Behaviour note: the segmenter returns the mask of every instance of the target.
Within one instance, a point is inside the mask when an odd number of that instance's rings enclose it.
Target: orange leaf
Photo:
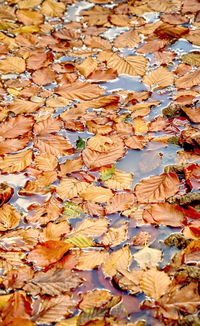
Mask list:
[[[19,115],[15,117],[9,117],[6,121],[1,123],[0,126],[0,136],[6,138],[15,138],[24,134],[32,129],[32,126],[34,121],[33,117],[26,117],[22,115]]]
[[[104,90],[98,86],[91,84],[88,82],[83,82],[77,81],[72,84],[61,86],[56,89],[55,92],[60,95],[70,100],[78,99],[81,100],[87,100],[92,99],[101,95],[104,93]]]
[[[16,114],[27,113],[31,113],[37,111],[43,104],[43,102],[37,103],[20,99],[15,99],[8,107],[8,109]]]
[[[154,225],[156,224],[161,225],[159,224],[172,226],[174,227],[178,227],[182,225],[185,220],[185,216],[183,212],[179,210],[177,205],[173,204],[165,203],[162,203],[158,204],[154,204],[146,208],[143,213],[143,218],[146,222]]]
[[[63,256],[70,248],[70,244],[60,241],[56,241],[50,240],[38,245],[28,254],[27,259],[28,261],[33,263],[36,267],[46,267],[60,260]]]
[[[129,193],[118,193],[117,195],[116,193],[109,203],[107,203],[106,208],[105,206],[107,215],[108,214],[112,214],[116,212],[125,210],[129,208],[129,207],[133,205],[135,198],[133,194]]]
[[[135,189],[135,193],[138,201],[142,203],[157,202],[163,201],[168,198],[174,195],[178,192],[180,183],[178,178],[176,174],[172,173],[164,173],[158,176],[153,176],[147,179],[142,180],[136,187]]]
[[[8,183],[0,183],[0,206],[1,206],[8,201],[9,201],[9,199],[13,196],[14,190],[13,188],[8,185],[6,184]]]
[[[35,83],[39,85],[46,85],[52,83],[55,79],[56,75],[54,71],[49,68],[43,68],[41,69],[36,71],[32,74],[32,78],[34,82]]]
[[[21,215],[13,206],[8,204],[4,204],[0,209],[0,231],[4,231],[15,228],[19,223],[21,219]]]
[[[60,119],[58,118],[53,118],[51,117],[47,119],[39,122],[34,125],[34,133],[38,134],[39,135],[51,133],[57,132],[61,129],[62,125],[62,123]]]
[[[30,317],[32,310],[31,306],[31,302],[30,298],[24,295],[24,293],[20,292],[14,292],[12,296],[7,303],[1,314],[2,320],[3,318],[4,323],[8,323],[10,322],[15,318],[23,318],[25,319]]]
[[[32,150],[28,149],[28,150],[20,152],[16,154],[8,155],[3,158],[0,158],[0,169],[3,172],[11,173],[18,172],[22,171],[32,163]]]
[[[70,153],[73,153],[73,148],[71,144],[69,143],[65,137],[58,135],[47,134],[43,134],[36,138],[35,139],[35,147],[37,147],[40,151],[45,153],[50,154],[57,156],[57,155],[62,156],[66,155]]]

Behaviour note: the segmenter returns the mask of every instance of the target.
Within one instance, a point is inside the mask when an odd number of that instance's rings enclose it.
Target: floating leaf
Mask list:
[[[162,251],[157,249],[146,247],[144,247],[144,248],[140,250],[133,255],[134,259],[136,260],[140,267],[141,268],[145,269],[147,267],[151,267],[157,265],[161,260],[162,255]]]
[[[143,203],[156,202],[164,200],[174,195],[178,192],[179,188],[179,180],[176,174],[172,173],[164,173],[159,176],[153,176],[147,179],[142,180],[136,187],[135,189],[135,193],[138,200],[139,201]]]
[[[76,266],[77,269],[84,270],[91,270],[103,264],[105,260],[109,257],[109,254],[105,251],[101,251],[91,250],[89,251],[82,251],[79,256],[78,259],[78,263]]]
[[[3,60],[1,60],[0,65],[0,71],[6,73],[17,73],[19,74],[24,72],[26,67],[25,66],[25,60],[19,57],[14,56],[10,56]]]
[[[0,159],[0,168],[2,171],[3,172],[11,173],[18,172],[22,171],[30,165],[31,165],[32,161],[32,150],[28,149],[28,150],[14,154],[5,156],[5,157]]]
[[[169,71],[165,68],[164,67],[161,67],[154,69],[152,72],[144,77],[143,81],[147,86],[155,88],[155,87],[162,88],[172,85],[174,80],[173,73]]]
[[[95,219],[89,218],[85,218],[83,221],[78,224],[72,232],[72,235],[85,236],[92,236],[97,237],[101,235],[107,230],[108,224],[108,220],[105,218]]]
[[[110,200],[113,196],[112,190],[101,187],[94,186],[90,186],[85,189],[85,190],[80,193],[80,195],[84,200],[88,200],[92,202],[98,202],[96,203],[106,202]]]
[[[76,145],[77,149],[81,150],[85,148],[85,142],[79,135],[77,142],[76,140]]]
[[[94,247],[95,245],[95,244],[90,238],[83,235],[79,235],[77,236],[73,236],[66,240],[64,241],[71,244],[75,246],[75,247],[82,248]]]
[[[8,204],[4,204],[1,208],[0,206],[0,231],[5,231],[17,227],[21,219],[21,215],[14,207],[14,206]]]
[[[109,230],[105,233],[100,242],[105,246],[108,246],[113,247],[118,245],[122,242],[126,240],[127,240],[127,233],[128,227],[127,229],[127,224],[123,224],[122,226],[114,228],[109,228]]]
[[[145,295],[146,295],[156,300],[157,300],[164,294],[165,294],[171,282],[169,277],[166,273],[162,271],[158,271],[157,269],[153,268],[149,270],[144,272],[140,282],[140,286]]]
[[[130,250],[128,246],[126,246],[110,254],[106,260],[105,258],[102,268],[102,269],[106,276],[107,275],[112,277],[117,274],[118,270],[120,273],[120,271],[129,267],[131,260],[131,254]]]

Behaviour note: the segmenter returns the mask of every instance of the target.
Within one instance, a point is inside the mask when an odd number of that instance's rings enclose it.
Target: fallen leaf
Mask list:
[[[86,59],[80,64],[76,67],[85,78],[87,78],[95,69],[96,71],[96,69],[98,65],[97,62],[92,58],[90,57]]]
[[[200,166],[196,164],[192,164],[192,165],[187,166],[184,168],[184,172],[187,184],[189,185],[191,189],[198,190],[200,189]]]
[[[168,86],[173,85],[174,81],[174,77],[172,72],[168,71],[167,68],[161,67],[159,67],[150,72],[147,76],[146,74],[143,80],[144,84],[152,88],[164,88]]]
[[[11,199],[14,193],[14,188],[10,187],[7,183],[0,183],[0,206],[1,206],[5,203]]]
[[[68,154],[73,152],[73,148],[66,138],[60,135],[46,134],[42,133],[44,134],[42,134],[35,138],[35,147],[37,147],[41,152],[54,155],[57,156],[64,156]]]
[[[181,110],[184,111],[191,121],[195,123],[200,123],[200,108],[198,107],[194,108],[196,107],[182,107]]]
[[[20,221],[22,216],[21,215],[14,207],[14,206],[8,204],[4,204],[1,208],[0,206],[0,231],[5,231],[17,227]]]
[[[61,241],[56,241],[50,240],[48,241],[41,243],[43,244],[39,244],[32,250],[31,250],[27,257],[28,261],[33,263],[35,266],[40,267],[46,267],[60,260],[66,252],[68,252],[70,248],[70,245]]]
[[[33,82],[39,85],[43,85],[41,86],[47,85],[55,81],[55,79],[56,75],[54,71],[49,68],[43,68],[39,70],[36,70],[32,75]]]
[[[34,121],[33,117],[26,117],[22,115],[19,115],[15,117],[9,117],[6,121],[1,123],[0,126],[0,136],[6,138],[15,138],[19,136],[23,135],[32,129],[32,128]]]
[[[172,173],[164,173],[158,176],[153,176],[149,178],[145,179],[144,179],[136,186],[135,191],[136,196],[139,202],[145,203],[162,201],[174,195],[178,192],[180,183],[178,178],[176,174]]]
[[[158,224],[167,225],[174,227],[179,227],[184,224],[185,220],[185,216],[183,212],[182,211],[177,208],[179,208],[178,206],[174,204],[165,203],[161,203],[159,204],[154,204],[149,207],[146,208],[143,213],[143,218],[146,222],[151,224],[154,225]]]
[[[56,296],[66,292],[70,292],[72,289],[76,289],[81,283],[81,279],[77,274],[69,272],[63,269],[57,269],[53,268],[55,269],[51,269],[46,272],[37,272],[35,275],[31,280],[27,282],[23,289],[28,293],[35,296],[36,295],[40,294],[44,295],[46,294],[52,296]]]
[[[108,226],[108,222],[106,218],[95,219],[87,218],[86,218],[75,227],[71,234],[72,236],[77,235],[90,236],[97,237],[101,235],[105,232],[106,232]]]
[[[200,69],[198,69],[193,72],[186,74],[183,76],[177,79],[176,78],[175,85],[178,88],[190,88],[194,86],[194,85],[198,85],[200,81]]]
[[[53,118],[51,117],[47,119],[34,124],[34,128],[33,129],[34,133],[38,134],[39,135],[44,135],[46,134],[58,132],[62,127],[62,123],[60,119],[58,118]]]
[[[104,274],[109,276],[112,277],[122,270],[127,269],[129,266],[131,262],[131,254],[130,250],[128,246],[124,246],[124,247],[118,250],[113,252],[104,260],[102,268]]]
[[[141,292],[140,285],[140,281],[143,276],[143,273],[145,273],[141,270],[136,270],[128,271],[124,269],[125,270],[121,270],[122,277],[119,279],[118,283],[121,289],[128,291],[130,291],[131,294],[135,294],[139,292]]]
[[[76,266],[77,269],[82,270],[91,270],[103,264],[105,260],[109,257],[109,254],[105,251],[90,250],[88,251],[82,251],[78,257],[78,262]]]
[[[20,99],[16,99],[10,104],[9,105],[8,109],[14,113],[17,114],[28,113],[32,113],[38,110],[43,104],[44,103],[37,103],[30,101]]]
[[[123,33],[116,37],[114,41],[114,46],[117,48],[134,48],[140,41],[140,37],[137,31],[138,30],[131,30]]]
[[[118,193],[114,195],[114,196],[111,200],[111,201],[107,203],[105,207],[106,211],[106,214],[112,214],[119,211],[123,211],[131,207],[133,204],[135,200],[135,198],[133,194],[129,193]]]
[[[77,81],[72,84],[71,84],[64,86],[60,86],[54,91],[58,94],[69,100],[73,100],[78,98],[80,100],[87,100],[95,98],[103,94],[104,94],[104,90],[98,86],[91,84],[88,82],[83,82]]]
[[[45,0],[42,4],[41,9],[41,13],[47,16],[52,17],[62,17],[63,14],[65,10],[65,4],[61,2],[57,2],[53,0]]]
[[[22,171],[30,165],[31,165],[32,161],[32,150],[28,149],[28,150],[20,152],[16,154],[7,155],[0,159],[0,168],[2,171],[3,172],[11,173],[18,172]]]
[[[97,290],[90,291],[85,294],[82,300],[79,305],[79,308],[84,311],[88,311],[90,309],[103,307],[108,301],[110,301],[112,297],[111,293],[107,290],[101,289],[95,289]]]
[[[128,228],[127,224],[124,224],[119,227],[111,228],[105,233],[100,241],[100,243],[101,243],[105,246],[115,247],[116,246],[127,240],[127,232]]]
[[[81,198],[85,199],[83,200],[88,200],[92,202],[96,202],[99,203],[104,202],[108,202],[113,196],[112,190],[101,187],[94,186],[90,186],[88,187],[80,193]]]
[[[145,295],[146,295],[156,300],[157,300],[164,294],[165,294],[168,289],[171,282],[170,278],[169,277],[165,272],[153,268],[151,269],[143,272],[143,275],[140,282],[140,286]]]
[[[162,251],[157,249],[146,247],[144,247],[144,248],[136,252],[133,256],[134,258],[137,262],[139,264],[140,268],[144,269],[147,267],[151,267],[157,265],[161,260],[162,255]]]
[[[56,191],[59,197],[63,200],[70,199],[79,195],[86,189],[90,186],[90,184],[86,182],[81,182],[78,180],[74,178],[63,178],[58,186],[57,185]]]
[[[6,73],[16,73],[20,74],[24,72],[26,67],[25,64],[25,60],[19,57],[14,56],[10,56],[6,58],[2,60],[1,59],[0,66],[0,71]]]

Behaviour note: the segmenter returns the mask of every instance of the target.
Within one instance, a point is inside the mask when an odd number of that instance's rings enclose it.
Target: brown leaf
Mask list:
[[[16,14],[19,21],[23,23],[25,25],[39,25],[43,23],[44,19],[43,15],[40,12],[28,10],[17,10]]]
[[[38,52],[32,54],[28,57],[26,61],[27,67],[29,69],[33,70],[37,70],[41,68],[45,67],[52,61],[53,57],[49,52],[40,52],[36,51]]]
[[[106,214],[112,214],[116,212],[125,210],[132,206],[135,200],[135,198],[133,194],[129,193],[118,193],[114,195],[114,196],[111,200],[111,201],[106,204],[105,208],[106,210]]]
[[[28,254],[27,259],[28,261],[33,263],[35,266],[40,267],[46,267],[60,260],[67,251],[68,253],[69,247],[70,249],[70,244],[65,243],[61,241],[56,241],[51,240],[44,242],[41,244],[39,244]]]
[[[26,67],[25,66],[25,60],[19,57],[15,56],[10,56],[1,61],[0,64],[0,71],[4,73],[17,73],[19,74],[24,72]]]
[[[161,225],[159,224],[168,225],[174,227],[178,227],[184,224],[185,218],[184,213],[180,210],[179,210],[177,205],[173,204],[165,203],[161,203],[159,204],[154,204],[144,210],[143,214],[143,218],[146,222],[154,225],[156,224]]]
[[[101,187],[93,186],[91,185],[81,192],[80,195],[84,200],[88,200],[92,202],[98,202],[96,203],[106,202],[110,200],[113,196],[112,190]]]
[[[22,228],[15,230],[8,233],[5,233],[0,239],[0,247],[4,250],[11,251],[11,250],[18,251],[27,251],[34,247],[37,244],[39,236],[39,230],[30,228],[26,229],[20,229]]]
[[[89,57],[90,58],[85,59],[82,63],[77,66],[76,67],[85,78],[89,77],[87,76],[90,75],[95,69],[96,71],[96,69],[98,65],[97,63],[93,58]]]
[[[162,201],[174,195],[178,192],[180,183],[178,178],[176,174],[172,173],[164,173],[158,176],[153,176],[147,179],[142,180],[136,187],[135,189],[135,193],[138,200],[138,201],[143,203],[156,202]]]
[[[90,74],[89,74],[87,78],[93,81],[103,82],[106,81],[115,79],[117,76],[117,72],[111,68],[104,70],[96,70]]]
[[[144,83],[150,87],[157,88],[163,88],[173,84],[174,79],[173,75],[174,74],[166,69],[168,68],[160,67],[151,71],[150,74],[146,75],[145,76],[143,80]]]
[[[83,161],[81,157],[78,157],[78,158],[71,160],[67,160],[65,163],[61,164],[60,163],[61,176],[65,176],[65,175],[70,173],[73,172],[81,170],[81,169],[83,166]]]
[[[194,108],[196,107],[182,107],[181,110],[183,110],[190,119],[192,122],[196,123],[200,123],[200,108],[198,107]]]
[[[36,167],[37,168],[43,171],[52,171],[56,168],[58,164],[58,160],[57,160],[56,156],[55,156],[51,154],[44,153],[40,153],[40,154],[36,156],[35,160],[34,160]]]
[[[171,282],[169,277],[165,272],[157,270],[158,269],[152,268],[151,269],[143,272],[143,275],[140,281],[140,286],[145,295],[146,295],[156,300],[157,300],[164,294],[165,294]]]
[[[11,187],[6,183],[0,183],[0,206],[1,206],[12,198],[12,197],[14,193],[14,189]]]
[[[103,306],[109,301],[110,301],[112,297],[111,293],[107,290],[101,289],[95,289],[97,290],[90,291],[85,294],[80,304],[79,303],[79,308],[84,311],[86,311],[90,309],[99,308]]]
[[[109,229],[104,235],[100,241],[104,246],[114,247],[118,245],[122,242],[127,240],[127,234],[128,228],[127,224],[124,224],[119,227],[111,228],[109,228]]]
[[[31,306],[31,302],[30,298],[29,298],[21,292],[14,292],[12,296],[10,298],[3,310],[1,314],[2,320],[3,318],[4,323],[8,323],[14,319],[15,318],[30,318],[32,310]]]
[[[200,82],[200,69],[197,69],[196,71],[186,74],[183,76],[179,78],[175,81],[175,86],[178,88],[190,88],[194,86],[194,85],[198,85]]]
[[[135,149],[142,149],[146,146],[147,142],[147,140],[144,136],[140,135],[141,136],[131,136],[127,138],[124,140],[125,144],[128,148]]]
[[[103,272],[107,275],[112,277],[122,270],[126,269],[129,267],[131,260],[131,254],[130,250],[128,246],[124,246],[124,247],[118,250],[113,252],[109,255],[107,259],[105,259],[102,268]]]
[[[60,119],[58,118],[53,118],[51,117],[47,119],[34,124],[34,133],[41,135],[45,134],[58,132],[61,128],[62,127],[62,123]]]
[[[1,142],[0,143],[0,155],[15,152],[24,148],[27,146],[30,140],[30,137],[23,137],[25,138],[15,139],[7,139]]]
[[[46,85],[51,83],[56,80],[55,79],[56,75],[54,71],[49,68],[43,68],[39,70],[36,70],[32,75],[33,82],[39,85]]]
[[[52,17],[62,17],[63,14],[65,10],[65,4],[61,2],[57,2],[53,0],[45,0],[42,4],[41,9],[41,13],[47,16]]]
[[[105,251],[89,250],[91,251],[81,251],[80,255],[78,257],[78,263],[76,266],[77,269],[82,270],[91,270],[101,265],[109,257],[109,254]]]
[[[71,298],[69,295],[60,295],[60,296],[53,298],[48,298],[42,299],[42,298],[36,301],[33,307],[33,311],[34,319],[35,320],[40,324],[50,324],[54,322],[58,321],[64,317],[68,316],[72,312],[71,308],[75,308],[76,304]]]
[[[106,232],[108,225],[108,220],[105,218],[94,219],[90,218],[85,218],[83,221],[78,224],[72,232],[71,235],[74,236],[76,235],[81,236],[79,235],[86,236],[90,236],[97,237],[101,235],[105,232]]]
[[[62,293],[69,292],[73,289],[77,288],[81,283],[81,279],[77,274],[69,272],[63,269],[59,269],[53,268],[55,269],[51,269],[46,272],[39,272],[35,274],[34,278],[28,281],[24,287],[24,290],[28,293],[35,296],[36,295],[40,294],[44,295],[45,294],[49,295],[54,296],[60,295]]]
[[[41,152],[54,155],[57,156],[64,156],[68,154],[73,152],[73,148],[71,144],[69,143],[65,137],[58,135],[46,134],[42,133],[41,135],[36,138],[35,139],[35,147],[37,147]]]
[[[9,117],[6,121],[1,123],[0,126],[0,136],[6,138],[15,138],[24,134],[31,130],[33,125],[34,120],[33,117],[26,117],[22,115],[19,115],[15,117]]]
[[[52,196],[51,195],[50,199],[45,202],[41,205],[33,204],[28,207],[28,209],[30,212],[28,216],[25,218],[29,219],[27,220],[33,223],[38,223],[38,222],[42,225],[47,223],[52,220],[54,220],[60,216],[63,210],[62,206],[60,204],[60,200]]]
[[[116,37],[114,41],[114,46],[117,48],[133,48],[140,42],[140,38],[138,32],[135,30],[131,30],[123,33]]]
[[[8,204],[4,204],[1,208],[0,206],[0,231],[5,231],[17,227],[21,219],[21,215],[14,207],[14,206]]]
[[[18,172],[22,171],[32,163],[32,150],[28,149],[28,150],[14,154],[8,155],[3,158],[0,159],[0,168],[2,171],[3,172],[11,173]]]
[[[38,110],[43,104],[42,102],[36,103],[33,102],[20,99],[15,99],[8,107],[8,109],[16,114],[28,113],[32,113]]]
[[[98,86],[91,84],[88,82],[83,82],[77,81],[72,84],[61,86],[60,86],[54,91],[58,94],[70,100],[78,99],[81,100],[87,100],[95,98],[103,94],[104,92],[104,90]]]

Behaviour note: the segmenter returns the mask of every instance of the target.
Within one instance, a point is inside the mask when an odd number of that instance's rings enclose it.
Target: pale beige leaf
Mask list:
[[[85,218],[84,220],[77,225],[70,235],[70,236],[81,235],[86,236],[90,236],[97,237],[103,234],[107,230],[108,226],[108,220],[105,218],[94,219],[92,218]]]
[[[124,246],[124,247],[110,254],[106,260],[105,258],[102,268],[103,272],[107,275],[111,277],[112,277],[119,271],[124,269],[128,269],[129,266],[131,262],[131,254],[130,250],[128,246]]]
[[[0,170],[3,172],[11,173],[18,172],[22,171],[32,163],[32,151],[33,150],[29,149],[28,150],[14,154],[8,155],[3,158],[0,158]]]
[[[174,79],[173,73],[167,70],[167,68],[161,67],[159,67],[150,72],[150,74],[146,75],[145,76],[143,80],[144,84],[145,84],[152,88],[164,88],[168,86],[173,85]]]
[[[118,245],[122,242],[126,240],[127,240],[127,232],[128,228],[127,224],[124,224],[119,227],[111,228],[109,228],[109,229],[102,238],[100,242],[101,243],[105,246],[113,247]]]
[[[21,215],[14,207],[14,206],[8,204],[4,204],[1,208],[0,206],[0,231],[4,231],[12,229],[18,226],[19,223],[21,219]]]
[[[81,192],[80,195],[84,200],[88,200],[88,201],[100,203],[102,202],[106,202],[110,200],[113,196],[112,190],[101,187],[91,185]]]
[[[59,197],[63,200],[70,199],[74,197],[76,197],[82,193],[86,188],[90,186],[90,184],[86,182],[81,182],[78,180],[74,178],[63,178],[58,186],[57,185],[56,191]]]
[[[141,268],[146,269],[144,268],[149,267],[157,265],[161,260],[162,255],[162,251],[157,249],[146,247],[144,247],[144,248],[140,250],[133,255],[134,259],[136,260],[140,267]]]
[[[144,272],[143,273],[142,278],[140,282],[140,286],[145,295],[157,300],[164,294],[166,293],[171,281],[169,277],[165,272],[156,270],[157,269],[153,268]]]
[[[101,265],[109,256],[109,254],[105,251],[89,250],[91,251],[82,251],[79,256],[78,259],[78,263],[76,266],[77,269],[82,270],[91,270]]]
[[[148,5],[149,7],[157,12],[161,11],[162,12],[169,12],[173,11],[175,12],[179,9],[181,5],[181,1],[179,0],[167,0],[163,1],[157,0],[149,0],[148,3]]]
[[[17,73],[19,74],[24,72],[26,67],[25,66],[25,60],[19,57],[13,56],[8,56],[8,57],[2,60],[1,59],[0,66],[0,71],[6,73]]]

